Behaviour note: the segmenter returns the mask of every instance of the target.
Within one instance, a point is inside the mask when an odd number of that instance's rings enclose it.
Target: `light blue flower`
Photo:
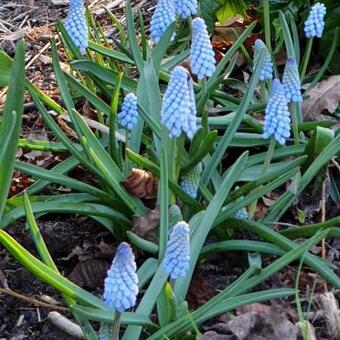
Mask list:
[[[202,171],[202,164],[200,163],[181,178],[181,182],[180,185],[184,192],[185,192],[190,196],[195,199],[197,197],[197,193],[200,180],[200,176]]]
[[[267,105],[265,112],[265,117],[263,138],[268,138],[272,136],[274,137],[276,141],[283,145],[285,144],[287,139],[290,135],[290,114],[288,108],[288,104],[283,87],[279,79],[274,79],[271,88]]]
[[[255,42],[254,57],[254,69],[256,68],[258,56],[261,50],[264,49],[266,50],[263,65],[260,74],[259,78],[261,82],[262,81],[271,80],[273,77],[273,63],[271,59],[271,57],[267,48],[263,41],[261,39],[257,39]]]
[[[298,103],[303,101],[301,93],[301,83],[298,68],[296,61],[294,57],[289,57],[286,62],[284,71],[283,80],[283,86],[288,103],[289,102],[293,102]]]
[[[137,98],[133,93],[129,93],[124,99],[122,107],[122,111],[118,114],[118,120],[121,125],[131,130],[132,130],[136,123],[137,123],[138,115],[137,102]]]
[[[150,35],[152,40],[156,43],[159,41],[167,29],[176,19],[175,7],[173,0],[158,0],[156,8],[151,19],[150,30]],[[174,39],[174,36],[171,38]]]
[[[134,255],[129,244],[123,241],[119,246],[110,269],[108,270],[104,285],[104,292],[103,296],[105,305],[109,308],[121,313],[135,305],[138,292],[138,278],[136,272],[136,265]]]
[[[69,4],[69,8],[67,17],[64,23],[65,28],[73,42],[78,48],[83,55],[86,51],[87,46],[88,48],[88,31],[85,14],[84,0],[70,0]]]
[[[248,218],[248,213],[246,208],[245,207],[241,209],[234,214],[234,217],[241,220],[247,220]]]
[[[325,21],[324,18],[326,13],[326,9],[325,4],[317,2],[311,9],[309,15],[306,21],[305,22],[304,29],[306,37],[309,38],[316,37],[321,38],[324,30],[325,25]]]
[[[212,76],[216,68],[215,63],[216,63],[215,56],[209,37],[206,25],[202,18],[195,18],[192,22],[192,41],[190,55],[191,60],[190,65],[192,73],[196,75],[199,80]]]
[[[187,19],[189,16],[197,14],[198,6],[197,0],[174,0],[176,14],[181,18],[183,19]]]
[[[189,226],[186,222],[182,221],[174,225],[173,229],[169,237],[166,252],[163,263],[163,267],[166,273],[169,274],[171,279],[175,279],[180,278],[185,276],[189,268],[190,254],[189,234],[190,232]]]
[[[161,116],[161,122],[168,128],[170,138],[179,137],[183,131],[189,139],[192,139],[197,129],[197,114],[192,80],[187,70],[181,66],[177,66],[171,73],[170,80],[166,91],[164,95]]]

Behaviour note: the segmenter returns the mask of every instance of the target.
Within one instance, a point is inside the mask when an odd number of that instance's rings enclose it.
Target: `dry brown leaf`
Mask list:
[[[77,264],[69,275],[69,279],[81,287],[91,289],[96,289],[97,287],[101,287],[106,276],[106,273],[110,266],[110,263],[107,261],[99,259],[90,259],[77,263]]]
[[[304,101],[302,107],[304,116],[306,120],[315,120],[320,118],[318,115],[322,113],[325,109],[326,110],[331,113],[334,113],[340,102],[340,77],[338,74],[318,83],[314,88],[312,88],[308,93],[309,98]]]
[[[140,169],[133,168],[131,175],[122,183],[126,189],[130,194],[139,198],[150,199],[155,198],[157,195],[158,180],[151,172]]]
[[[157,239],[155,232],[155,231],[158,227],[160,222],[160,214],[159,207],[156,207],[156,208],[152,210],[148,210],[148,213],[146,217],[138,216],[133,216],[133,227],[132,231],[140,237],[146,239],[150,241],[156,241]]]
[[[237,316],[228,322],[228,328],[241,340],[261,339],[272,340],[282,339],[289,340],[296,340],[297,336],[297,327],[289,321],[284,310],[280,307],[274,305],[268,308],[259,308],[259,304],[251,311]]]

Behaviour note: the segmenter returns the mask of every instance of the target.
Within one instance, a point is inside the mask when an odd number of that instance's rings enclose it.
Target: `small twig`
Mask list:
[[[44,308],[49,308],[61,311],[67,311],[67,308],[53,305],[34,299],[18,293],[10,289],[0,288],[0,292],[11,296],[24,301],[35,305]]]
[[[79,325],[76,324],[59,313],[57,312],[50,312],[47,317],[50,322],[69,335],[79,339],[84,339],[84,336],[82,331]]]

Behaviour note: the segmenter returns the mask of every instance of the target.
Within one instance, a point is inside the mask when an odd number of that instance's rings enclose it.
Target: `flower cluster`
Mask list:
[[[283,77],[283,86],[286,97],[288,102],[293,102],[297,103],[302,102],[301,87],[301,83],[298,68],[296,61],[294,57],[289,57],[286,62]]]
[[[254,57],[254,68],[255,70],[258,60],[258,55],[262,49],[265,49],[265,55],[263,65],[260,74],[259,78],[261,82],[262,81],[271,80],[273,77],[273,62],[272,62],[270,54],[266,46],[262,40],[258,38],[255,42]]]
[[[206,25],[202,18],[195,18],[192,23],[192,42],[190,54],[191,63],[190,64],[192,72],[196,75],[199,80],[201,80],[212,75],[215,70],[215,56],[209,37]]]
[[[109,308],[121,313],[135,305],[138,292],[138,278],[136,272],[136,265],[134,255],[130,246],[128,243],[123,242],[119,246],[110,269],[108,270],[104,285],[104,294],[103,296],[105,305]]]
[[[163,263],[163,266],[166,273],[169,274],[171,279],[175,279],[180,278],[185,276],[189,268],[190,254],[189,234],[190,232],[189,226],[186,222],[182,221],[174,225],[173,229],[169,237],[167,248]]]
[[[135,125],[137,123],[138,115],[137,102],[137,98],[133,93],[129,93],[124,99],[122,106],[122,110],[118,115],[118,120],[121,125],[131,130]]]
[[[67,17],[64,23],[66,31],[67,31],[70,37],[74,43],[78,48],[83,55],[86,51],[87,46],[88,48],[88,31],[85,14],[84,0],[70,0],[69,5],[69,9]]]
[[[189,16],[197,14],[198,6],[197,0],[174,0],[174,2],[176,13],[181,19],[187,19]]]
[[[159,0],[156,8],[153,14],[150,25],[150,34],[151,38],[155,43],[159,42],[159,41],[167,29],[176,19],[176,15],[175,8],[173,0]]]
[[[200,180],[200,176],[202,171],[202,165],[200,162],[198,165],[182,177],[180,185],[184,192],[185,192],[190,196],[195,199],[197,197],[197,193]]]
[[[276,141],[283,145],[285,144],[287,139],[290,135],[290,114],[288,108],[288,104],[283,87],[279,79],[274,79],[272,83],[267,106],[265,112],[265,117],[263,138],[268,138],[272,136],[274,137]]]
[[[324,18],[326,13],[326,8],[324,4],[318,2],[312,7],[308,17],[306,21],[305,22],[304,29],[306,37],[309,38],[316,37],[321,38],[324,30],[325,24]]]
[[[245,207],[241,209],[234,214],[234,217],[241,220],[247,220],[248,218],[248,213],[246,208]]]
[[[186,134],[188,138],[192,139],[197,129],[196,115],[197,115],[194,93],[192,80],[187,70],[181,66],[177,66],[171,73],[170,80],[166,91],[164,95],[161,116],[161,120],[168,130],[171,138],[180,136],[183,131]]]

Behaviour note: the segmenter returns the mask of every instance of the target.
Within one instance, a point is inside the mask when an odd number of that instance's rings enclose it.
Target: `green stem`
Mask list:
[[[292,120],[293,133],[294,139],[294,143],[295,145],[299,145],[299,134],[298,123],[297,109],[297,105],[299,105],[299,103],[293,103],[290,107],[291,114]]]
[[[264,81],[260,81],[260,87],[261,95],[262,103],[265,105],[267,102],[267,93],[266,82]]]
[[[309,38],[308,41],[306,51],[304,55],[302,65],[302,69],[300,77],[301,79],[301,83],[303,83],[304,78],[306,74],[307,68],[309,61],[311,53],[313,42],[313,38]]]
[[[170,179],[177,183],[177,155],[178,157],[177,148],[177,138],[173,138],[172,143],[172,159],[167,161],[169,162],[167,163],[171,164],[170,175]],[[171,191],[170,198],[170,205],[175,204],[176,204],[176,195],[172,192]]]
[[[263,0],[264,21],[265,31],[265,39],[267,48],[270,54],[272,53],[271,42],[270,22],[270,18],[269,1],[267,0]]]
[[[125,156],[124,160],[125,158],[124,164],[125,162],[124,172],[126,177],[128,176],[129,172],[129,162],[130,164],[128,156],[126,155],[126,151],[129,147],[129,133],[127,129],[125,131],[126,142],[125,145]]]
[[[120,313],[116,311],[114,320],[113,324],[112,339],[113,340],[119,340],[120,325],[121,321],[121,313]]]
[[[204,101],[204,105],[203,103],[201,110],[202,116],[202,126],[205,132],[205,133],[209,133],[208,114],[208,110],[206,109],[207,89],[207,83],[206,79],[203,79],[202,82],[202,86],[201,97]]]
[[[267,153],[262,170],[262,175],[265,175],[271,162],[272,157],[275,149],[276,143],[276,142],[274,138],[271,138]]]

